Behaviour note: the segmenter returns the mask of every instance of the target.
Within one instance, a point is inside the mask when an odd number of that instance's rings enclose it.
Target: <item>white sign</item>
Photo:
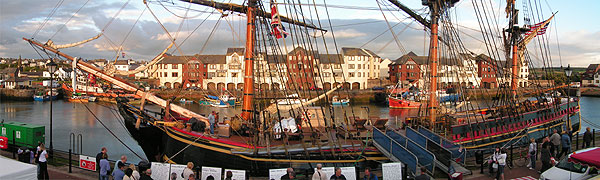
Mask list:
[[[281,180],[281,177],[286,174],[287,174],[287,168],[282,168],[284,169],[270,169],[269,172],[269,180]]]
[[[400,180],[402,179],[402,163],[383,163],[382,165],[383,175],[383,179],[387,179]]]
[[[348,180],[357,180],[356,174],[355,167],[341,167],[341,172],[342,170],[341,174],[343,174],[346,178]]]
[[[326,179],[330,179],[330,178],[335,172],[335,168],[333,167],[324,167],[320,170],[322,171],[321,177],[326,177]],[[316,173],[316,168],[314,169],[315,171]]]
[[[96,171],[96,158],[94,157],[92,157],[81,155],[79,157],[79,167],[85,169],[93,171]]]
[[[209,167],[204,167],[203,165],[202,170],[202,175],[201,180],[221,180],[221,173],[222,169],[221,168]]]
[[[16,133],[16,138],[19,139],[21,138],[21,132],[19,131],[15,131]]]
[[[2,127],[2,136],[6,136],[6,128],[4,127]]]
[[[237,170],[229,169],[225,169],[225,176],[226,176],[228,171],[231,171],[233,176],[232,176],[231,180],[246,180],[246,176],[245,176],[246,171],[244,170]]]
[[[185,177],[182,176],[184,169],[188,166],[184,165],[172,164],[170,166],[170,179],[174,178],[173,177],[174,174],[177,180],[184,180],[189,178],[187,177],[183,178]]]
[[[170,176],[170,164],[166,163],[162,163],[152,162],[151,165],[151,170],[152,172],[151,177],[152,179],[161,180],[168,180],[168,179]]]

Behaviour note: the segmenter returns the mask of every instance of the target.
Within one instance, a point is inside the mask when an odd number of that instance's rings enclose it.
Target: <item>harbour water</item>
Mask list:
[[[70,144],[70,133],[81,134],[83,138],[82,143],[84,155],[93,156],[100,151],[101,147],[108,147],[109,159],[114,160],[118,159],[122,155],[126,155],[131,162],[139,162],[141,159],[134,154],[145,157],[143,150],[138,146],[136,141],[132,138],[124,127],[122,118],[116,110],[116,105],[104,103],[74,103],[60,100],[53,102],[53,144],[55,149],[68,151]],[[30,102],[0,101],[0,120],[21,122],[46,126],[46,144],[49,145],[50,131],[49,127],[50,121],[50,102]],[[335,107],[336,117],[341,119],[343,113],[337,114],[337,112],[345,112],[349,116],[353,115],[363,118],[370,116],[375,116],[401,122],[404,117],[409,116],[416,115],[419,110],[404,110],[390,109],[385,106],[378,106],[369,104],[340,107]],[[584,119],[595,124],[600,124],[600,115],[597,111],[600,106],[600,97],[582,97],[580,102],[582,115]],[[207,114],[213,111],[220,112],[221,117],[227,117],[241,112],[240,108],[216,108],[195,104],[183,105],[189,109],[201,114]],[[582,122],[582,129],[589,127],[593,128],[595,126],[586,122]],[[157,110],[157,107],[148,106],[147,108]],[[126,146],[122,144],[125,144],[131,148],[131,152]],[[595,128],[600,130],[600,126]],[[572,118],[579,118],[575,116]]]

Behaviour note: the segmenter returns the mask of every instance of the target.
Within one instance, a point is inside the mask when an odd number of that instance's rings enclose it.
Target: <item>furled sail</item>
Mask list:
[[[117,71],[115,65],[114,67],[114,62],[112,63],[107,64],[104,69],[104,72],[110,75],[117,74],[126,76],[128,75],[132,75],[143,71],[159,62],[163,59],[164,59],[164,55],[174,44],[172,41],[171,44],[164,50],[151,61],[147,64],[139,67],[134,70],[126,71],[118,70]]]
[[[268,107],[265,110],[272,114],[276,113],[278,111],[276,110],[283,111],[288,111],[288,110],[297,108],[309,105],[316,102],[321,99],[322,99],[333,92],[343,86],[341,84],[320,95],[308,101],[300,103],[301,104],[285,105],[277,105],[277,103],[274,103],[272,104]]]
[[[48,40],[46,43],[46,45],[51,47],[55,49],[60,49],[73,47],[78,46],[85,43],[98,39],[102,34],[102,33],[99,34],[93,37],[92,38],[77,42],[68,44],[60,45],[58,45],[54,44],[52,40]]]

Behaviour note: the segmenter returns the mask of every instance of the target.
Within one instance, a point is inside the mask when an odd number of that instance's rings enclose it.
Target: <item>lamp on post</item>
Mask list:
[[[564,69],[564,70],[567,77],[567,114],[568,126],[567,128],[570,132],[571,128],[570,113],[570,86],[570,77],[572,73],[572,69],[570,67],[570,63],[566,69]]]
[[[50,62],[51,63],[46,64],[47,67],[50,74],[50,117],[50,143],[49,147],[51,156],[53,153],[53,138],[52,134],[53,130],[52,126],[53,124],[53,114],[52,116],[53,110],[53,103],[52,105],[53,99],[53,76],[56,71],[57,67],[57,65],[53,60],[51,57]]]

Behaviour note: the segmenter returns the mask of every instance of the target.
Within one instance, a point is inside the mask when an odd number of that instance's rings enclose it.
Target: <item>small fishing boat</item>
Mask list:
[[[334,96],[332,99],[332,105],[349,105],[350,100],[348,98],[344,99],[339,99],[338,96]]]
[[[96,102],[97,98],[93,96],[89,96],[88,99],[89,102]]]
[[[34,101],[45,101],[49,100],[49,97],[44,95],[34,95],[33,97]]]
[[[89,102],[89,97],[87,96],[72,96],[67,100],[70,102],[85,103]]]

